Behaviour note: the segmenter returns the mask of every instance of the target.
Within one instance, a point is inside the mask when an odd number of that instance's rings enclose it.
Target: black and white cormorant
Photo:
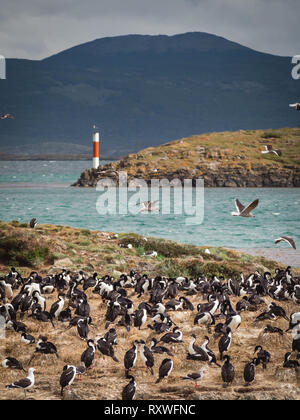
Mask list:
[[[226,327],[226,330],[222,337],[220,339],[218,343],[218,347],[220,355],[220,359],[222,362],[223,358],[223,353],[228,351],[229,350],[231,345],[232,339],[231,329],[228,327]]]
[[[170,374],[173,368],[173,360],[169,358],[167,358],[163,360],[159,368],[159,376],[157,380],[156,379],[156,384],[158,383],[165,378],[167,378]]]
[[[91,340],[87,340],[87,344],[88,346],[86,350],[82,353],[81,358],[81,364],[83,364],[84,365],[86,369],[92,368],[93,366],[94,359],[95,355],[95,346],[94,341],[90,339]]]
[[[114,353],[113,345],[105,340],[105,338],[100,338],[97,342],[96,344],[97,348],[102,355],[105,356],[111,357],[115,362],[119,362],[117,358]]]
[[[173,332],[167,333],[163,336],[160,338],[159,342],[170,343],[179,343],[183,342],[182,339],[182,333],[179,328],[177,326],[173,328]]]
[[[45,355],[50,354],[55,354],[55,355],[58,359],[59,357],[56,346],[51,342],[50,342],[46,336],[41,336],[37,342],[35,351],[31,357],[28,363],[29,365],[37,353],[43,354]]]
[[[296,360],[292,360],[290,359],[291,355],[291,352],[287,352],[284,357],[283,367],[286,368],[292,368],[296,370],[298,370],[298,369],[300,366],[299,362]]]
[[[257,365],[260,363],[262,363],[263,369],[266,369],[268,363],[270,362],[271,358],[271,354],[267,351],[263,349],[261,345],[257,345],[254,350],[254,354],[257,353],[256,355],[257,359]]]
[[[128,379],[130,379],[130,382],[123,388],[122,393],[122,400],[133,400],[135,396],[136,390],[136,383],[134,377],[131,375],[127,375]]]
[[[31,335],[26,333],[22,333],[21,336],[21,341],[26,344],[29,345],[34,344],[35,342],[35,338]]]
[[[137,341],[134,341],[133,346],[125,353],[124,358],[125,375],[128,379],[129,377],[129,373],[130,371],[134,366],[136,362],[137,358],[137,352],[139,341],[135,340]]]
[[[85,340],[89,339],[88,338],[89,331],[88,324],[88,319],[86,318],[80,318],[77,323],[77,329],[80,339]]]
[[[140,356],[142,360],[146,367],[150,370],[152,375],[154,374],[153,369],[154,363],[154,359],[153,355],[151,351],[146,345],[144,340],[140,340],[139,342],[140,346]]]
[[[158,346],[158,341],[154,336],[151,341],[150,348],[150,349],[152,353],[156,353],[161,354],[166,353],[170,356],[174,356],[173,355],[167,347],[163,346]]]
[[[229,355],[225,355],[224,357],[225,361],[221,369],[221,375],[223,382],[223,386],[226,387],[232,383],[234,379],[235,372],[234,367],[231,363],[230,360],[231,359]]]
[[[254,381],[255,377],[255,371],[256,363],[257,363],[256,359],[253,359],[253,360],[249,362],[245,365],[243,374],[245,382],[245,386],[248,386]]]
[[[66,296],[62,293],[61,292],[58,296],[58,300],[54,303],[52,305],[50,309],[50,313],[53,318],[58,318],[59,314],[62,312],[64,305],[64,296]]]
[[[36,227],[38,223],[37,224],[37,219],[35,218],[33,218],[31,219],[29,224],[30,228],[34,228]]]
[[[64,389],[72,384],[76,376],[76,367],[71,365],[65,365],[63,369],[63,371],[60,377],[61,395],[63,397]]]
[[[10,369],[23,370],[25,373],[25,371],[21,362],[16,359],[17,358],[11,357],[6,357],[2,362],[2,367],[5,368]]]
[[[111,328],[108,332],[105,333],[104,338],[108,343],[113,345],[117,345],[117,333],[115,328]]]
[[[135,314],[134,317],[134,326],[139,328],[139,330],[141,329],[146,322],[147,320],[147,313],[146,309],[142,308],[144,309],[138,309]]]

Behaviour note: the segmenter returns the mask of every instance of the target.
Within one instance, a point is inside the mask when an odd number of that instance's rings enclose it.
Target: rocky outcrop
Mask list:
[[[137,178],[143,179],[150,185],[152,179],[167,179],[170,181],[174,179],[178,179],[182,182],[186,179],[192,179],[195,186],[196,179],[204,179],[204,187],[300,187],[300,169],[292,166],[284,167],[260,165],[255,166],[249,169],[242,165],[233,166],[218,165],[213,169],[204,164],[200,170],[180,168],[173,171],[170,169],[159,169],[155,172],[140,171],[139,167],[133,168],[124,164],[121,160],[119,167],[114,168],[112,164],[102,166],[97,169],[88,169],[83,172],[78,180],[71,186],[84,187],[96,187],[98,181],[105,178],[110,178],[118,185],[119,180],[118,171],[127,171],[128,175],[128,181]]]
[[[300,164],[299,153],[300,129],[296,128],[264,131],[260,130],[241,130],[237,132],[210,133],[182,139],[167,143],[161,146],[145,149],[136,154],[131,154],[118,161],[102,166],[97,169],[88,169],[82,173],[78,181],[72,185],[83,187],[95,187],[98,181],[104,178],[109,178],[118,183],[120,171],[126,172],[128,181],[135,179],[144,179],[149,185],[154,178],[159,180],[166,179],[170,180],[178,179],[182,182],[186,179],[191,179],[195,185],[197,179],[204,179],[205,187],[300,187]],[[262,152],[267,144],[282,152],[279,156],[272,153],[266,154]]]

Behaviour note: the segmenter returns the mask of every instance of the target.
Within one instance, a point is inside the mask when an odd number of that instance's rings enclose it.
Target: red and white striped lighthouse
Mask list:
[[[95,125],[94,127],[93,138],[93,168],[97,169],[99,166],[99,132]]]

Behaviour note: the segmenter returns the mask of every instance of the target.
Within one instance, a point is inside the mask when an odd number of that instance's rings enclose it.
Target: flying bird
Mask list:
[[[283,236],[279,237],[279,238],[275,240],[275,244],[279,244],[277,243],[284,241],[288,243],[289,243],[289,245],[295,249],[296,249],[296,246],[294,241],[293,238],[292,238],[288,236]]]
[[[255,218],[255,216],[250,212],[256,208],[259,202],[258,198],[246,207],[242,205],[238,199],[237,200],[236,198],[235,203],[237,210],[237,212],[232,212],[231,214],[232,216],[251,217]]]
[[[0,119],[4,119],[9,118],[10,119],[14,119],[14,116],[10,114],[6,113],[7,114],[0,115]]]
[[[294,104],[289,104],[290,107],[294,107],[297,111],[300,111],[300,103],[299,102]]]
[[[151,201],[147,201],[140,203],[142,205],[142,209],[141,207],[140,212],[149,212],[158,211],[161,209],[155,204],[160,200],[156,200],[152,202]]]
[[[273,153],[277,155],[277,156],[281,156],[282,154],[282,152],[281,151],[277,149],[273,149],[272,145],[265,145],[265,150],[260,152],[263,154],[266,154]]]

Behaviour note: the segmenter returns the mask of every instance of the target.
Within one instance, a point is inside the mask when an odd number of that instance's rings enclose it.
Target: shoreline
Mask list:
[[[208,249],[219,248],[229,251],[234,251],[254,257],[261,257],[277,263],[296,268],[300,268],[300,250],[286,247],[279,245],[277,248],[273,247],[235,247],[232,245],[214,245],[196,244],[188,242],[182,242],[155,235],[156,240],[177,243],[186,246],[197,247],[203,249]],[[98,232],[104,235],[114,235],[123,236],[128,234],[125,232],[110,232],[110,233],[82,227],[74,226],[68,224],[59,225],[68,229],[77,230],[88,230],[92,232]],[[1,220],[0,223],[10,224],[12,222]],[[47,186],[43,184],[43,188],[47,188]],[[18,225],[23,222],[17,221]],[[51,224],[46,224],[46,226],[51,226]],[[133,235],[138,235],[138,233],[133,233]],[[141,235],[144,236],[148,235]]]
[[[257,256],[262,257],[293,267],[300,268],[300,251],[296,249],[288,248],[237,248],[236,250],[243,253],[246,253],[252,256]]]

